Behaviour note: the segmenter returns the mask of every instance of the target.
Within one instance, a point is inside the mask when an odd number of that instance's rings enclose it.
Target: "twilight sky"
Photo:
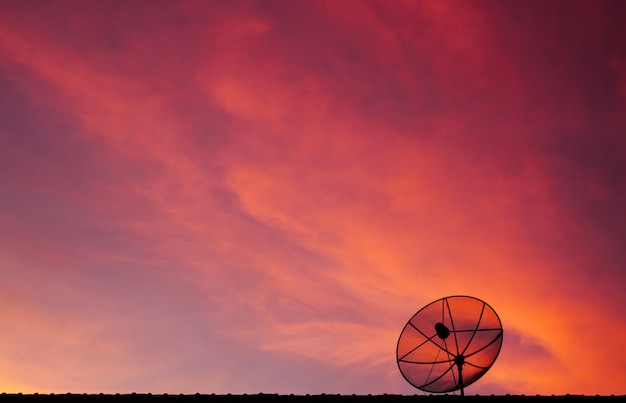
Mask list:
[[[400,376],[395,359],[396,341],[406,321],[428,301],[463,293],[486,300],[498,313],[505,329],[502,352],[491,370],[465,393],[624,394],[626,319],[626,3],[622,1],[287,1],[1,0],[0,13],[0,390],[8,392],[296,393],[419,393]]]

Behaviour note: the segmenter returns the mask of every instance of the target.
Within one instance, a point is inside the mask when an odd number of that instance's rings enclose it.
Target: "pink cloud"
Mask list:
[[[408,317],[431,300],[462,292],[486,299],[499,313],[506,329],[502,356],[474,389],[482,393],[616,393],[618,376],[624,356],[614,347],[624,323],[621,305],[624,222],[620,214],[623,202],[623,96],[617,78],[621,58],[611,46],[610,34],[624,31],[601,5],[574,7],[554,25],[559,8],[552,2],[546,15],[522,4],[485,7],[478,3],[425,2],[354,6],[351,2],[272,3],[272,7],[243,3],[213,7],[191,2],[148,8],[144,4],[121,8],[86,2],[70,9],[57,2],[37,12],[17,3],[0,14],[1,81],[4,104],[0,180],[7,191],[0,199],[0,273],[11,289],[2,319],[17,326],[0,337],[11,353],[0,360],[7,391],[150,392],[414,393],[401,379],[393,359],[396,338]],[[60,371],[61,363],[72,362],[72,370]]]

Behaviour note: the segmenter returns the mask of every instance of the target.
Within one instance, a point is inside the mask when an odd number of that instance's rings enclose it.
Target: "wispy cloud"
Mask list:
[[[0,12],[0,183],[0,278],[3,284],[0,370],[4,391],[55,392],[414,393],[397,372],[393,351],[402,326],[417,309],[434,299],[453,294],[469,294],[486,299],[499,313],[505,328],[503,351],[491,371],[472,388],[477,393],[617,393],[624,354],[617,346],[624,327],[624,176],[624,59],[613,39],[625,31],[608,4],[583,3],[560,11],[557,3],[498,4],[432,2],[380,4],[338,2],[206,4],[199,2],[124,5],[84,1],[78,5],[7,3]]]

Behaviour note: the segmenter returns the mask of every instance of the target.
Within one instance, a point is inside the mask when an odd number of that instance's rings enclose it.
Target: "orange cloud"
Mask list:
[[[281,1],[265,8],[243,3],[210,7],[192,1],[155,9],[142,6],[102,10],[88,2],[73,11],[56,4],[39,14],[16,6],[0,16],[1,79],[9,112],[4,115],[1,180],[10,191],[0,200],[1,274],[11,290],[1,319],[17,326],[0,337],[10,352],[2,356],[0,372],[7,392],[149,392],[414,393],[398,372],[392,356],[401,327],[420,306],[445,295],[470,294],[484,299],[499,312],[505,331],[502,353],[492,370],[471,389],[480,393],[617,393],[623,355],[617,346],[625,325],[621,299],[624,221],[619,218],[623,193],[622,99],[595,107],[620,89],[601,80],[606,72],[601,62],[564,69],[579,56],[551,31],[549,18],[532,27],[523,19],[536,14],[531,7],[514,5],[520,21],[505,6],[486,10],[479,5],[433,2],[354,6],[351,2],[310,2],[297,7]],[[586,26],[585,50],[607,41],[599,23]],[[561,27],[570,33],[581,11],[575,9]],[[607,22],[607,10],[593,5],[594,21]],[[598,60],[615,60],[616,54],[598,54]]]

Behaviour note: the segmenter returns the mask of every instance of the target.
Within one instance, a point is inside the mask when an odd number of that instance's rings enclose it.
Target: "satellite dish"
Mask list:
[[[460,395],[464,395],[464,388],[481,378],[494,363],[500,351],[503,339],[502,325],[496,312],[485,301],[469,296],[449,296],[435,301],[422,308],[408,321],[400,335],[397,346],[397,362],[401,373],[410,384],[423,391],[433,393],[446,393],[460,390]]]

